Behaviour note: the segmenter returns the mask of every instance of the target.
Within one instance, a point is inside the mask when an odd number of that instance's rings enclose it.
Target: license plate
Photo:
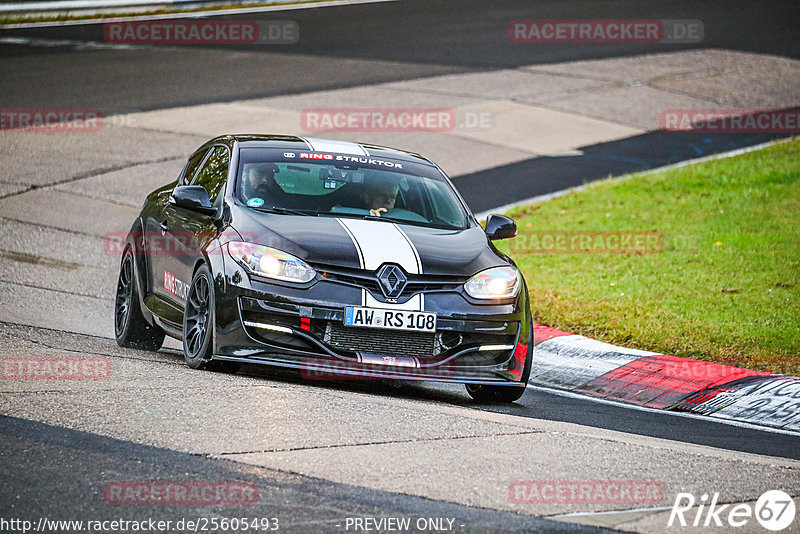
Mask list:
[[[345,308],[344,325],[348,326],[402,330],[422,332],[434,332],[436,328],[436,313],[428,312],[401,310],[392,310],[362,307],[349,306]]]

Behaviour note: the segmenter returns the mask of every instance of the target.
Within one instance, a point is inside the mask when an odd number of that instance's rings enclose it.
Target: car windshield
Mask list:
[[[240,152],[236,190],[236,198],[253,209],[295,214],[372,218],[440,228],[464,228],[467,223],[467,214],[451,185],[436,168],[403,160],[312,152],[307,153],[258,148],[242,148]]]

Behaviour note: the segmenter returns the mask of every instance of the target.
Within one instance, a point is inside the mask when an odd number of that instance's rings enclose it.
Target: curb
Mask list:
[[[653,408],[694,413],[716,418],[739,421],[786,430],[800,431],[800,377],[775,374],[697,360],[620,347],[534,323],[534,361],[529,383],[562,389],[590,396]]]

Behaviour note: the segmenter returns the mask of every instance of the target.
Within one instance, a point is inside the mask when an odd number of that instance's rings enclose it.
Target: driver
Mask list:
[[[279,169],[274,163],[253,163],[245,165],[243,172],[246,197],[259,196],[270,196],[269,194],[280,188],[276,182],[274,177]]]
[[[267,207],[273,206],[282,207],[292,207],[291,195],[285,192],[276,181],[275,176],[280,170],[276,163],[267,162],[245,164],[243,171],[244,195],[246,199],[257,198],[261,198],[267,202]]]
[[[374,216],[378,216],[394,208],[396,202],[399,189],[399,181],[393,176],[382,173],[378,175],[374,174],[367,176],[360,192],[361,199],[366,209],[369,209],[370,215]]]

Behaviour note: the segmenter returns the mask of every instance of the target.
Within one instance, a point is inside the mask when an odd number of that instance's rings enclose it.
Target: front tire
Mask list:
[[[210,271],[206,265],[202,265],[194,275],[188,295],[183,318],[183,351],[185,360],[188,366],[195,369],[204,369],[232,373],[238,371],[239,365],[233,362],[213,361],[213,333],[215,322],[215,297],[213,281]]]
[[[115,338],[118,346],[143,350],[156,351],[162,346],[165,336],[164,331],[158,326],[149,324],[142,313],[140,306],[138,287],[133,253],[131,249],[127,247],[122,258],[115,300]]]
[[[524,393],[526,388],[523,386],[493,386],[466,384],[466,389],[469,394],[475,401],[482,402],[487,402],[510,403],[517,401]]]

